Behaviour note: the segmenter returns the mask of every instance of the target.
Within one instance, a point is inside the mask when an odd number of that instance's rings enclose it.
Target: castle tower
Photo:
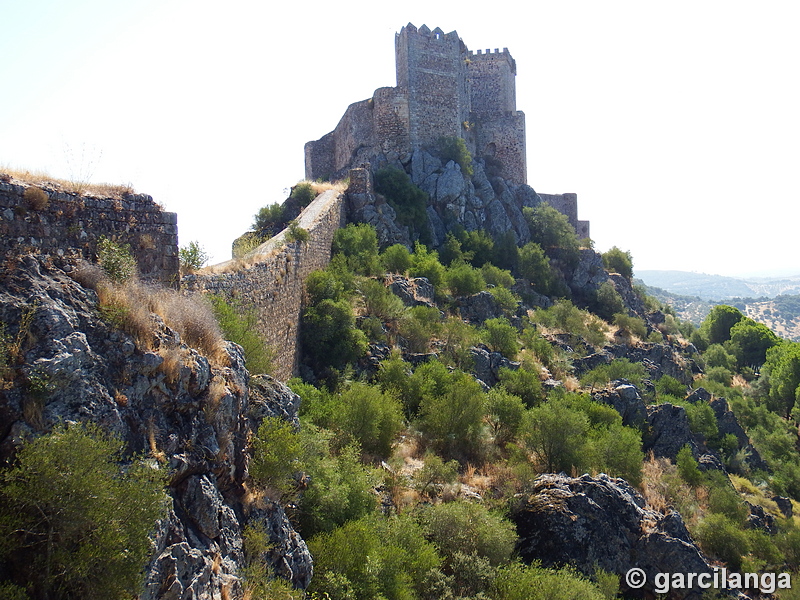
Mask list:
[[[432,31],[424,25],[418,29],[410,23],[396,35],[395,45],[396,49],[397,87],[408,95],[409,139],[412,148],[436,142],[441,137],[461,137],[463,125],[471,113],[469,86],[466,69],[467,49],[455,31],[445,34],[438,27]]]

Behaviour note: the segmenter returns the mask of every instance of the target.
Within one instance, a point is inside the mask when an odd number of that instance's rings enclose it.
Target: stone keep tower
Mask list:
[[[432,31],[424,25],[418,29],[410,22],[396,34],[395,44],[397,87],[379,88],[371,99],[351,104],[334,131],[316,141],[308,142],[305,147],[306,177],[310,179],[342,177],[352,167],[368,162],[378,155],[402,155],[435,143],[442,137],[461,137],[473,155],[492,161],[503,177],[512,183],[527,183],[524,113],[516,110],[516,64],[507,49],[472,53],[454,31],[445,34],[439,27]]]
[[[435,143],[440,137],[462,137],[463,124],[468,120],[471,109],[469,86],[465,64],[467,52],[466,47],[455,32],[445,34],[438,28],[431,32],[424,24],[419,30],[410,24],[397,33],[395,41],[397,88],[408,96],[409,134],[412,148]]]

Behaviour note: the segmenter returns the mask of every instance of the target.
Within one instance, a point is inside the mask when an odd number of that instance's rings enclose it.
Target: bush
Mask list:
[[[374,279],[363,279],[357,283],[357,287],[363,298],[367,315],[375,315],[384,321],[395,321],[401,317],[406,309],[401,299],[390,291],[383,283]]]
[[[335,231],[332,247],[333,254],[343,254],[346,258],[346,263],[349,269],[355,273],[368,276],[378,274],[380,270],[380,263],[378,255],[378,246],[377,235],[374,227],[367,224],[351,224]]]
[[[276,417],[268,417],[263,420],[252,442],[252,460],[249,466],[249,474],[259,486],[266,486],[276,491],[284,498],[296,490],[297,485],[293,475],[302,469],[303,449],[301,439],[290,422]]]
[[[198,270],[205,266],[210,261],[210,256],[198,242],[192,240],[188,245],[179,249],[180,270],[185,273]]]
[[[612,381],[619,379],[625,379],[641,389],[644,380],[647,376],[647,371],[642,363],[635,363],[626,358],[613,359],[609,364],[598,366],[584,374],[581,378],[581,382],[585,385],[602,386]]]
[[[544,251],[540,245],[534,242],[529,242],[519,250],[517,265],[520,276],[527,280],[532,284],[536,291],[544,295],[550,295],[556,292],[556,288],[555,277],[549,261]]]
[[[629,280],[633,277],[633,266],[631,253],[628,251],[622,251],[617,246],[613,246],[610,250],[602,254],[603,263],[608,271],[618,273]]]
[[[624,313],[625,309],[624,301],[610,280],[606,280],[600,286],[597,291],[593,309],[596,314],[607,321],[612,321],[615,314]]]
[[[247,368],[253,374],[272,373],[274,369],[275,350],[271,348],[259,334],[257,328],[257,315],[254,309],[246,309],[235,303],[229,303],[223,296],[209,296],[214,314],[225,338],[240,345],[243,349]]]
[[[274,203],[270,205],[262,207],[254,217],[254,221],[252,227],[255,232],[273,228],[274,226],[283,222],[285,212],[283,204]]]
[[[520,300],[519,297],[506,287],[492,287],[489,291],[497,304],[506,316],[510,316],[517,312]]]
[[[290,198],[294,200],[298,203],[301,210],[307,206],[316,198],[317,194],[312,183],[308,182],[300,182],[291,189]]]
[[[703,518],[698,525],[695,535],[704,551],[709,554],[727,563],[731,571],[740,571],[742,564],[742,558],[749,550],[749,540],[746,532],[738,525],[722,514],[716,514],[712,513]]]
[[[644,321],[640,318],[624,313],[616,313],[613,318],[614,325],[625,333],[626,337],[636,336],[641,339],[646,339],[647,335],[647,327]]]
[[[557,570],[542,568],[539,564],[525,565],[516,563],[499,569],[494,585],[495,593],[492,597],[496,600],[604,600],[617,597],[617,591],[612,589],[607,594],[603,594],[597,586],[569,567]]]
[[[27,207],[32,210],[37,211],[45,210],[48,207],[50,198],[47,192],[37,187],[28,187],[23,194],[23,198]]]
[[[452,565],[453,559],[459,554],[474,555],[486,559],[493,568],[509,563],[516,539],[516,531],[514,525],[481,505],[467,502],[451,502],[427,507],[420,515],[420,519],[426,532],[426,536],[437,548],[445,560],[445,568]]]
[[[549,308],[535,310],[533,317],[534,321],[546,327],[559,330],[582,339],[595,346],[602,346],[606,343],[605,330],[605,325],[595,316],[578,308],[568,300],[558,300]]]
[[[291,220],[288,225],[288,230],[286,233],[286,240],[290,243],[297,242],[305,244],[309,241],[310,234],[307,230],[299,226],[298,222],[295,220]]]
[[[579,257],[579,243],[574,229],[566,216],[545,202],[534,208],[528,207],[523,208],[523,213],[528,223],[533,241],[539,244],[548,256],[561,258],[570,266],[576,265]]]
[[[360,357],[367,351],[367,341],[364,333],[355,327],[355,317],[349,301],[325,299],[304,310],[301,326],[301,337],[304,351],[316,369],[323,369],[330,367],[340,370]]]
[[[438,572],[441,560],[433,544],[425,540],[421,527],[409,516],[403,515],[386,519],[374,516],[351,522],[336,530],[310,539],[309,548],[315,559],[315,575],[308,590],[314,598],[323,597],[333,600],[370,600],[381,598],[388,600],[410,600],[427,597],[430,592],[428,582],[431,573]]]
[[[437,151],[444,164],[452,160],[459,165],[463,174],[468,177],[472,177],[473,174],[472,157],[467,148],[464,140],[459,137],[442,137],[437,142]]]
[[[401,403],[392,395],[381,391],[380,388],[356,382],[340,394],[339,400],[332,416],[333,426],[361,446],[364,451],[384,458],[390,454],[392,442],[403,425]]]
[[[506,318],[495,318],[484,321],[484,340],[491,350],[498,352],[510,360],[515,360],[519,349],[519,345],[517,331]]]
[[[698,464],[692,453],[690,446],[687,444],[680,449],[676,457],[676,463],[678,472],[682,479],[690,485],[694,487],[698,486],[702,481],[703,477],[702,473],[699,469]]]
[[[415,306],[406,311],[399,323],[398,332],[406,341],[410,351],[420,353],[428,351],[431,338],[436,337],[441,329],[441,313],[436,307],[420,306]]]
[[[485,395],[480,385],[472,376],[462,372],[455,372],[444,375],[440,370],[438,381],[432,379],[419,400],[419,427],[425,435],[439,450],[443,456],[457,458],[476,455],[481,445],[482,420],[485,414]]]
[[[553,473],[563,472],[571,474],[574,470],[579,473],[584,472],[587,465],[587,447],[590,425],[588,417],[583,412],[575,412],[572,408],[557,400],[551,400],[529,410],[526,416],[524,428],[526,445],[538,460],[542,472]]]
[[[427,495],[430,488],[436,489],[438,487],[455,482],[458,477],[459,462],[453,460],[445,462],[437,455],[429,452],[425,454],[422,467],[414,473],[413,478],[414,488],[418,490],[422,495]]]
[[[98,242],[97,251],[99,265],[111,281],[115,283],[122,283],[136,276],[137,266],[128,244],[122,245],[116,243],[102,235]]]
[[[401,244],[395,244],[385,249],[381,257],[384,266],[387,272],[404,275],[411,267],[412,263],[411,254],[407,248]]]
[[[481,271],[487,284],[504,288],[511,288],[515,282],[510,270],[505,270],[488,262],[481,265]]]
[[[494,433],[495,443],[501,447],[515,439],[521,427],[525,412],[525,406],[521,398],[503,388],[495,387],[487,393],[487,407],[490,424]]]
[[[329,532],[350,521],[359,519],[374,512],[379,501],[373,490],[380,480],[378,473],[372,468],[361,463],[359,447],[347,446],[336,455],[331,455],[329,434],[310,425],[304,424],[301,434],[304,446],[304,470],[310,477],[311,483],[300,498],[298,519],[302,536],[307,539],[320,532]]]
[[[423,243],[430,243],[431,237],[426,209],[428,197],[426,193],[416,186],[404,171],[395,167],[385,167],[378,170],[375,174],[375,191],[384,196],[391,207],[396,211],[397,223],[409,227],[412,239],[417,238]]]
[[[444,284],[445,268],[439,261],[437,252],[429,250],[426,246],[416,242],[414,252],[412,256],[412,264],[409,271],[412,277],[426,277],[436,290]]]
[[[679,381],[673,377],[668,375],[663,375],[655,383],[655,387],[658,395],[669,395],[681,399],[685,397],[687,392],[687,387]]]
[[[469,264],[461,262],[453,265],[446,271],[445,278],[446,285],[453,296],[466,296],[475,294],[485,289],[486,283],[480,270],[475,268]]]
[[[108,598],[128,599],[138,593],[143,571],[153,549],[148,535],[158,519],[165,515],[165,497],[161,474],[150,466],[136,461],[121,469],[123,442],[107,436],[94,426],[57,426],[52,433],[32,440],[20,448],[15,466],[0,475],[0,555],[6,562],[6,573],[14,583],[26,589],[33,597]]]
[[[522,367],[516,370],[505,368],[499,370],[499,376],[500,386],[510,393],[521,398],[527,408],[535,406],[544,399],[544,393],[538,373]]]

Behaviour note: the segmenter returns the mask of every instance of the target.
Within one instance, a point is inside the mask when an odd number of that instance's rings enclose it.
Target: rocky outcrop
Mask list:
[[[626,592],[624,575],[630,568],[641,568],[647,576],[647,582],[641,591],[654,595],[653,581],[658,573],[711,573],[712,569],[691,538],[679,514],[672,511],[665,515],[648,508],[643,498],[627,482],[604,475],[573,478],[563,475],[547,474],[535,479],[529,492],[520,496],[511,516],[520,537],[518,551],[524,562],[541,561],[544,566],[569,565],[590,576],[597,567],[622,576],[622,592]],[[702,589],[674,590],[672,598],[700,598]]]
[[[299,399],[283,385],[266,376],[251,379],[245,367],[241,347],[225,342],[214,359],[184,344],[178,332],[153,313],[140,327],[150,332],[144,344],[102,319],[96,292],[79,285],[68,273],[45,260],[27,256],[0,278],[0,316],[12,336],[22,327],[24,360],[13,368],[5,389],[0,394],[0,411],[4,424],[0,433],[0,456],[7,461],[25,439],[48,430],[59,422],[93,422],[122,439],[128,452],[149,455],[169,476],[170,511],[153,529],[154,555],[146,571],[146,585],[142,600],[241,598],[242,589],[238,571],[243,564],[242,531],[246,523],[261,523],[270,533],[275,571],[301,588],[308,584],[313,570],[311,555],[279,506],[272,505],[252,512],[242,501],[249,457],[247,442],[266,416],[278,416],[296,424]],[[31,402],[30,382],[38,382],[37,403]]]
[[[626,380],[616,380],[610,383],[609,389],[603,390],[592,395],[593,400],[612,406],[621,416],[623,425],[641,429],[647,418],[647,409],[636,387]]]
[[[474,362],[473,373],[475,377],[490,387],[498,383],[501,369],[518,370],[520,366],[519,362],[511,361],[498,352],[493,352],[484,346],[471,347],[469,351]]]
[[[427,278],[422,277],[418,278],[413,278],[395,274],[386,274],[384,281],[390,291],[399,297],[405,305],[410,307],[419,306],[434,306],[434,288]]]

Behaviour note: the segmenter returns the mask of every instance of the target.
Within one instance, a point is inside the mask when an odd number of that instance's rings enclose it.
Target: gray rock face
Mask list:
[[[644,499],[624,480],[611,478],[603,474],[596,477],[585,475],[578,478],[550,474],[541,476],[534,481],[531,491],[521,496],[511,515],[520,537],[518,551],[525,562],[539,560],[546,566],[569,564],[589,576],[596,567],[621,575],[625,593],[624,574],[633,567],[644,569],[648,582],[642,590],[654,595],[653,581],[659,572],[684,573],[709,573],[713,570],[692,540],[679,514],[674,511],[664,515],[646,507]],[[693,590],[674,591],[674,598],[700,598],[700,588]]]
[[[0,281],[0,317],[13,334],[24,313],[33,310],[25,361],[11,388],[0,394],[0,456],[6,460],[27,437],[50,430],[59,421],[92,422],[122,438],[128,451],[152,455],[170,474],[171,509],[168,516],[153,526],[154,555],[146,571],[146,585],[141,600],[181,599],[216,600],[223,597],[240,598],[242,593],[239,570],[243,563],[242,530],[246,524],[264,520],[275,534],[271,539],[276,551],[269,557],[277,573],[303,588],[313,573],[313,558],[278,506],[247,516],[241,502],[249,457],[246,443],[265,417],[276,416],[297,424],[298,397],[282,384],[265,375],[250,380],[240,346],[226,343],[227,360],[214,362],[182,342],[179,334],[155,315],[150,316],[152,340],[148,348],[140,348],[131,337],[100,319],[96,294],[44,260],[27,257]],[[35,376],[47,383],[40,414],[25,410],[25,380]]]
[[[593,400],[607,404],[615,408],[622,417],[622,421],[623,425],[639,428],[641,428],[647,419],[647,409],[636,387],[625,380],[615,380],[610,386],[609,390],[603,390],[592,395]]]
[[[410,307],[419,306],[434,306],[434,288],[427,278],[422,277],[418,278],[411,278],[395,274],[387,274],[385,278],[384,283],[389,287],[390,291],[399,297],[405,305]]]
[[[503,311],[490,292],[486,291],[482,291],[467,297],[460,298],[459,303],[459,308],[462,319],[466,320],[472,324],[481,324],[488,319],[502,317]]]
[[[485,346],[471,347],[470,352],[474,362],[473,373],[475,377],[490,387],[495,385],[499,380],[500,370],[504,368],[512,370],[518,370],[520,366],[519,362],[511,361],[498,352],[491,352]]]

